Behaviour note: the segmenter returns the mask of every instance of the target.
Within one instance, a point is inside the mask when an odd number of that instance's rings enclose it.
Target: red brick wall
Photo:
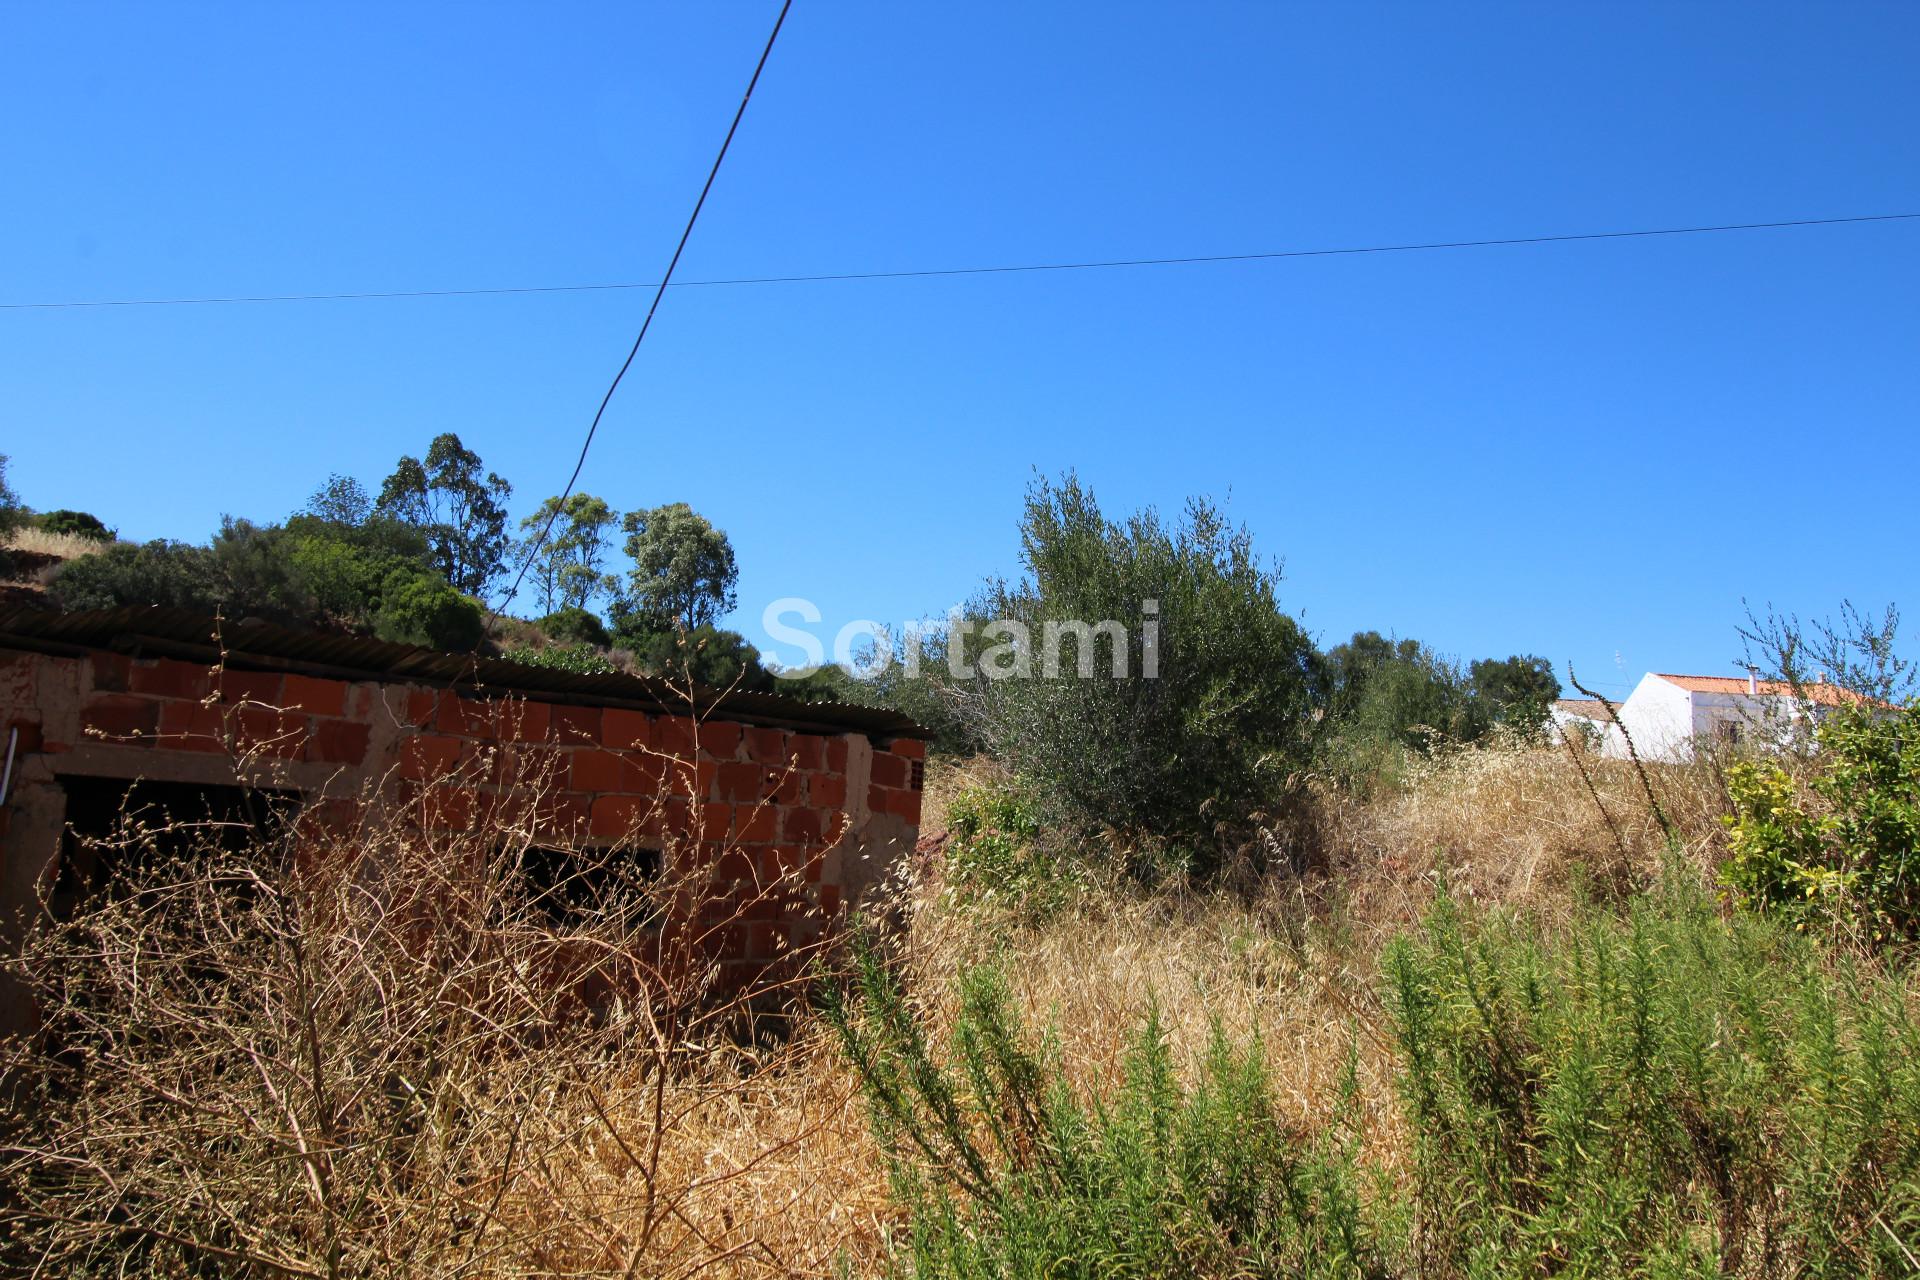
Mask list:
[[[874,869],[911,849],[919,815],[923,743],[910,739],[870,742],[862,735],[800,732],[709,718],[704,721],[608,706],[579,706],[513,698],[476,698],[404,684],[344,681],[273,672],[223,670],[171,659],[134,659],[101,650],[66,658],[0,649],[0,726],[20,729],[14,810],[35,812],[34,822],[0,816],[9,869],[0,899],[18,901],[22,885],[47,869],[59,836],[47,791],[60,773],[202,782],[239,781],[298,790],[312,798],[308,813],[326,822],[354,819],[367,796],[423,828],[463,829],[488,821],[531,822],[541,840],[565,846],[670,848],[676,857],[710,863],[752,921],[725,940],[726,954],[748,964],[771,961],[810,937],[876,877]]]

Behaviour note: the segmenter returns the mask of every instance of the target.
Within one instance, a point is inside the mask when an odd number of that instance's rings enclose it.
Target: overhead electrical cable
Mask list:
[[[18,302],[0,303],[0,310],[24,310],[221,305],[557,294],[677,288],[698,288],[909,279],[1254,262],[1304,258],[1350,256],[1599,241],[1894,222],[1920,219],[1920,212],[1460,240],[1206,255],[725,278],[674,281],[670,270],[662,281],[295,294]]]
[[[542,549],[560,512],[577,483],[600,424],[612,398],[636,358],[723,163],[789,11],[793,0],[784,0],[781,9],[683,231],[627,356],[609,385],[593,417],[569,479],[540,532],[529,547],[512,584],[502,602],[503,608],[513,601],[531,564]]]

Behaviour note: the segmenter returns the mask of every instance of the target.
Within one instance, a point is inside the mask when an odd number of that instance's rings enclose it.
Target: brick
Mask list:
[[[781,805],[790,806],[802,803],[804,790],[804,775],[788,766],[768,773],[766,797]]]
[[[594,748],[579,748],[569,752],[568,786],[575,791],[603,793],[650,793],[658,789],[661,776],[657,763],[644,756]]]
[[[818,735],[804,734],[794,734],[789,744],[789,751],[797,767],[802,770],[819,770],[825,766],[825,747],[826,739]]]
[[[459,761],[462,745],[457,739],[429,735],[419,735],[403,740],[397,753],[396,770],[402,778],[424,780],[442,777],[451,773]]]
[[[605,795],[593,801],[590,813],[590,832],[596,838],[623,839],[637,833],[649,813],[647,802],[637,797],[618,795]]]
[[[822,841],[826,828],[820,811],[808,808],[789,809],[784,815],[781,826],[783,838],[788,841],[804,844],[816,844]]]
[[[695,756],[697,749],[695,722],[687,717],[679,716],[664,716],[657,719],[653,725],[654,747],[661,753],[680,758],[690,759]]]
[[[218,708],[197,702],[183,701],[169,701],[161,705],[158,732],[163,746],[177,750],[218,752],[226,750],[224,718]]]
[[[476,813],[481,805],[481,798],[470,789],[444,785],[429,788],[422,793],[419,801],[422,822],[425,827],[449,830],[466,830],[473,826]]]
[[[196,700],[205,698],[209,691],[210,677],[208,668],[184,662],[163,659],[132,664],[129,685],[133,692],[171,698]]]
[[[717,765],[716,794],[722,800],[754,802],[760,800],[767,790],[768,780],[767,771],[763,766],[748,762],[726,761]]]
[[[414,689],[407,692],[406,721],[412,726],[423,727],[432,723],[435,715],[440,695],[429,691]]]
[[[550,714],[553,736],[563,744],[595,743],[601,742],[601,709],[596,707],[585,707],[554,705]]]
[[[876,785],[892,788],[902,788],[908,786],[911,775],[911,764],[904,758],[890,753],[880,752],[873,755],[870,779]]]
[[[690,795],[700,799],[710,798],[714,792],[719,765],[710,760],[693,761],[681,758],[666,759],[651,756],[650,761],[661,769],[663,781],[661,785],[664,790],[683,798]]]
[[[222,701],[232,703],[252,701],[271,706],[280,706],[283,693],[283,678],[279,673],[224,669],[217,675],[217,688]]]
[[[642,713],[621,708],[608,708],[603,711],[601,741],[607,745],[623,750],[643,749],[652,747],[651,719]]]
[[[709,720],[699,725],[697,738],[700,750],[720,760],[730,760],[738,755],[743,740],[742,726],[735,722],[720,720]]]
[[[308,734],[308,723],[305,717],[284,713],[276,707],[247,703],[229,710],[227,723],[231,731],[234,748],[237,752],[283,759],[298,759],[303,755]]]
[[[732,883],[750,886],[757,884],[758,876],[755,861],[751,854],[738,848],[723,850],[715,861],[715,879],[724,884]]]
[[[737,805],[734,815],[734,836],[741,843],[765,843],[775,839],[778,826],[778,811],[773,804]]]
[[[111,693],[98,696],[88,703],[82,715],[82,726],[88,737],[128,742],[135,745],[150,745],[158,729],[160,703],[151,698],[121,693]]]
[[[692,834],[703,840],[725,840],[729,834],[734,806],[721,802],[707,802],[700,806],[700,829]]]
[[[550,732],[552,709],[550,704],[522,699],[510,699],[500,704],[498,720],[501,737],[519,742],[535,742],[544,740]]]
[[[756,727],[746,729],[744,734],[749,759],[764,765],[783,768],[787,765],[789,757],[788,736],[785,731],[773,728]]]
[[[874,805],[875,810],[899,817],[915,825],[918,824],[920,809],[920,794],[909,789],[885,788],[881,803]]]
[[[364,762],[370,742],[370,726],[364,723],[339,719],[322,719],[315,724],[307,745],[307,758],[314,762],[358,765]]]
[[[888,744],[887,749],[890,753],[911,760],[924,760],[926,756],[926,743],[920,740],[903,738],[894,740]]]
[[[132,666],[131,658],[124,655],[95,650],[90,656],[93,690],[101,692],[125,692],[129,691]]]
[[[829,772],[842,773],[846,771],[848,760],[848,743],[844,736],[827,739],[825,746],[825,767]]]
[[[571,751],[542,744],[527,744],[517,743],[497,751],[491,777],[496,784],[516,788],[543,788],[567,784]]]
[[[792,844],[773,844],[760,850],[762,871],[767,881],[774,882],[783,880],[806,881],[817,880],[825,858],[820,850],[810,851]]]
[[[822,773],[807,776],[807,802],[818,808],[838,810],[845,808],[847,794],[846,780],[843,775]]]
[[[538,797],[532,808],[532,817],[537,829],[544,834],[571,837],[590,827],[591,807],[586,798],[568,793],[557,793]]]
[[[450,694],[440,699],[434,720],[434,726],[440,733],[475,738],[497,739],[499,735],[498,707],[491,701],[464,698]]]
[[[343,715],[346,709],[347,686],[343,682],[294,674],[285,676],[282,705],[291,710],[299,710],[311,715],[335,717]]]
[[[839,885],[825,884],[819,887],[818,900],[821,911],[830,918],[838,914],[842,904],[842,891]]]

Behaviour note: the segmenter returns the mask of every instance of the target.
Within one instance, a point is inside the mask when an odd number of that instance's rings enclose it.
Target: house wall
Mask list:
[[[271,787],[304,796],[303,821],[357,821],[366,803],[395,807],[404,820],[423,828],[463,830],[496,818],[531,823],[542,842],[572,848],[688,846],[727,858],[742,901],[778,879],[786,896],[772,912],[756,897],[752,919],[723,940],[723,955],[739,979],[810,940],[874,886],[913,845],[919,820],[923,742],[907,738],[873,741],[863,734],[801,731],[516,697],[488,698],[394,682],[334,680],[272,671],[222,670],[171,659],[136,659],[100,649],[69,656],[0,649],[0,752],[9,730],[17,731],[11,788],[0,811],[0,942],[11,943],[58,866],[66,800],[61,778],[92,777]]]
[[[1695,725],[1691,693],[1648,672],[1618,709],[1618,716],[1642,759],[1657,761],[1679,761],[1691,758]],[[1616,731],[1609,734],[1604,747],[1605,755],[1623,759],[1628,753],[1625,738]]]

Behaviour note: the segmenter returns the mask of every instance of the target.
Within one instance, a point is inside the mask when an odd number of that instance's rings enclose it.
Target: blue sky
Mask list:
[[[1727,670],[1743,596],[1804,611],[1919,597],[1910,498],[1920,406],[1920,222],[1668,239],[1117,271],[673,291],[603,427],[582,486],[622,508],[686,500],[730,532],[743,566],[737,624],[755,640],[769,599],[808,596],[837,624],[936,613],[1017,560],[1016,516],[1029,475],[1076,467],[1114,512],[1212,494],[1286,567],[1285,600],[1327,644],[1372,626],[1463,656],[1541,652],[1620,692],[1644,669]],[[684,279],[1276,250],[1919,211],[1920,10],[1902,6],[917,5],[798,2],[681,268]],[[0,58],[0,301],[453,288],[657,279],[772,20],[774,4],[576,6],[9,6]],[[516,515],[557,489],[648,301],[642,292],[0,313],[0,444],[29,503],[93,509],[130,537],[204,538],[224,513],[278,519],[335,469],[376,484],[397,457],[452,429],[516,485]]]

